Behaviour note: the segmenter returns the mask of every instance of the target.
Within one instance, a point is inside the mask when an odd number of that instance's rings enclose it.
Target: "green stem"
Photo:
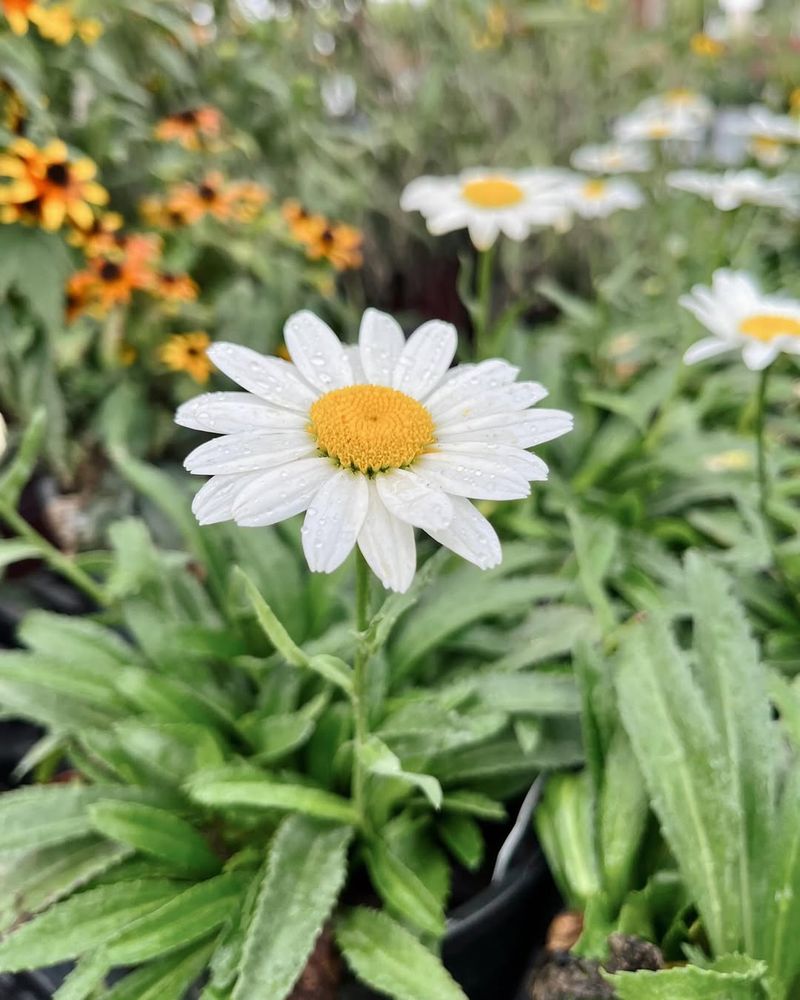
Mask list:
[[[492,291],[494,256],[495,249],[494,245],[486,250],[479,251],[477,269],[477,298],[478,302],[475,326],[475,357],[480,360],[488,356],[490,352],[490,339],[492,320]]]
[[[29,542],[37,548],[41,557],[52,569],[66,578],[101,607],[107,607],[110,602],[102,587],[74,563],[73,559],[63,553],[32,527],[28,523],[17,511],[4,505],[0,505],[0,518],[21,538]]]
[[[361,550],[356,549],[356,626],[359,633],[359,645],[355,656],[353,684],[354,734],[352,782],[352,796],[356,812],[362,825],[366,825],[367,819],[366,796],[366,773],[363,766],[361,748],[365,745],[369,735],[368,701],[367,694],[367,672],[370,655],[370,650],[366,634],[369,623],[369,596],[370,570]]]

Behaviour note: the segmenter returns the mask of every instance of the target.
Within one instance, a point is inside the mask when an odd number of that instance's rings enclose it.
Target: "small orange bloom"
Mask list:
[[[341,223],[331,225],[326,224],[311,236],[307,244],[307,256],[313,260],[326,259],[339,271],[361,267],[363,260],[362,249],[363,235],[357,228]]]
[[[197,298],[199,289],[196,283],[188,274],[182,273],[162,272],[156,276],[155,284],[153,288],[153,294],[169,303],[176,303],[188,301],[193,301]]]
[[[68,238],[68,242],[73,246],[81,248],[87,257],[111,254],[122,247],[126,238],[120,231],[124,221],[122,216],[115,212],[105,212],[93,218],[92,225],[87,229],[73,228]]]
[[[283,203],[281,210],[282,216],[288,224],[292,237],[297,241],[305,244],[316,238],[321,228],[325,228],[327,222],[323,216],[310,214],[296,199],[289,199]]]
[[[703,32],[698,32],[691,37],[690,44],[691,49],[694,54],[702,57],[711,58],[716,58],[725,53],[725,47],[724,43]]]
[[[29,25],[31,8],[35,7],[35,0],[0,0],[0,7],[6,18],[12,31],[17,35],[23,35],[27,33]]]
[[[231,204],[232,217],[238,222],[247,223],[254,221],[261,212],[265,204],[270,200],[271,194],[268,189],[254,181],[236,181],[229,186],[228,193]]]
[[[54,140],[41,149],[25,138],[18,138],[11,143],[7,152],[0,156],[0,177],[8,181],[0,187],[0,204],[18,209],[18,217],[24,220],[27,215],[32,216],[43,229],[57,231],[67,219],[82,229],[89,229],[93,221],[93,207],[107,204],[109,194],[95,181],[96,165],[87,158],[71,161],[66,146],[61,140]]]
[[[180,185],[171,191],[166,204],[167,209],[172,213],[182,215],[188,224],[192,224],[209,215],[223,221],[231,218],[231,199],[226,189],[223,175],[216,170],[207,174],[199,185],[191,183]]]
[[[207,354],[207,349],[212,341],[205,331],[194,331],[183,334],[175,334],[164,344],[159,348],[159,358],[171,371],[188,373],[198,384],[206,384],[213,369],[213,365]]]
[[[163,142],[178,141],[185,149],[196,150],[201,147],[203,140],[215,138],[220,135],[222,124],[222,115],[218,109],[210,105],[205,105],[200,107],[185,110],[162,119],[156,126],[154,132],[155,138]]]
[[[153,291],[156,284],[156,267],[161,255],[161,240],[152,234],[133,234],[124,238],[111,255],[91,257],[87,268],[71,277],[67,285],[68,317],[85,313],[98,317],[106,315],[114,306],[129,304],[135,291]]]

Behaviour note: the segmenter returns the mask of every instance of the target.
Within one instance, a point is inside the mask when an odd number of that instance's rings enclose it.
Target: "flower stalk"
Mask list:
[[[354,731],[352,784],[352,796],[355,808],[361,824],[365,826],[367,822],[366,795],[366,783],[367,777],[363,762],[363,750],[369,735],[369,719],[367,689],[367,671],[371,652],[368,635],[369,613],[370,569],[360,549],[356,548],[356,625],[359,635],[359,643],[354,663],[353,689]]]

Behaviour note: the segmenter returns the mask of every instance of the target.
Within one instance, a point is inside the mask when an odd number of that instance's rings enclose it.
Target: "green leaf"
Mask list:
[[[621,716],[649,790],[653,806],[691,895],[695,900],[713,949],[719,954],[738,948],[741,936],[737,799],[726,761],[724,745],[716,729],[702,693],[664,621],[652,619],[629,628],[622,639],[619,668],[615,679]]]
[[[604,584],[614,558],[619,541],[619,531],[614,523],[606,519],[597,519],[591,522],[573,509],[568,509],[567,515],[572,535],[581,585],[588,602],[593,609],[603,630],[608,631],[616,626],[616,616]]]
[[[551,715],[577,714],[580,707],[579,693],[572,675],[552,672],[538,671],[534,673],[505,674],[493,672],[480,675],[476,682],[476,693],[487,708],[512,714]]]
[[[196,801],[211,807],[239,806],[254,809],[272,809],[304,813],[318,818],[353,824],[357,822],[355,810],[348,800],[323,790],[307,786],[277,783],[259,775],[234,775],[227,771],[198,772],[187,786],[188,794]]]
[[[366,847],[365,856],[372,883],[389,909],[421,930],[438,938],[444,933],[444,915],[441,905],[417,875],[387,847],[382,840],[374,839]]]
[[[107,712],[109,716],[118,716],[124,712],[127,704],[114,689],[113,676],[107,669],[94,667],[89,661],[77,659],[70,665],[35,654],[24,652],[0,652],[0,678],[10,685],[31,683],[44,688],[51,694],[62,694],[75,699],[76,704],[83,702],[101,712]]]
[[[65,843],[60,843],[20,856],[16,855],[1,863],[3,894],[0,903],[0,931],[7,929],[24,917],[28,918],[59,899],[67,895],[130,856],[132,852],[128,845],[113,844],[90,835]]]
[[[385,913],[361,907],[352,910],[336,923],[336,939],[349,966],[358,977],[372,987],[398,1000],[466,1000],[466,996],[446,971],[437,957],[430,952],[409,932]]]
[[[105,801],[89,807],[89,816],[93,827],[100,833],[109,838],[131,846],[137,850],[169,862],[178,869],[203,876],[219,871],[221,863],[204,838],[185,820],[166,810],[136,803]]]
[[[76,665],[96,672],[98,677],[103,676],[103,672],[113,673],[137,660],[138,656],[136,650],[120,638],[118,634],[86,617],[63,615],[37,610],[26,615],[19,628],[19,636],[26,646],[50,660],[70,666]]]
[[[592,791],[587,772],[567,774],[558,774],[550,776],[545,787],[544,795],[535,813],[536,829],[551,870],[562,894],[571,906],[582,909],[602,888],[594,837]]]
[[[38,558],[40,551],[37,546],[27,542],[15,539],[0,539],[0,572],[8,566],[27,559]]]
[[[184,1000],[189,989],[200,976],[207,965],[213,949],[213,944],[204,944],[179,951],[147,964],[130,973],[103,996],[102,1000]]]
[[[475,871],[480,868],[483,860],[485,848],[484,839],[479,824],[470,816],[453,813],[445,816],[438,822],[437,829],[440,837],[457,860],[470,871]]]
[[[253,917],[247,932],[239,975],[233,994],[233,1000],[245,1000],[262,996],[281,1000],[288,995],[302,972],[322,927],[336,903],[347,873],[347,848],[353,832],[348,828],[327,826],[300,816],[291,816],[283,820],[271,845],[269,859]]]
[[[111,968],[102,951],[80,960],[58,989],[53,996],[53,1000],[89,1000],[96,995],[96,991],[103,983],[107,974]]]
[[[467,815],[490,821],[501,821],[505,819],[507,814],[504,805],[480,793],[467,790],[454,790],[447,793],[444,797],[442,807],[444,812]]]
[[[728,579],[705,558],[696,553],[689,553],[686,560],[687,587],[694,620],[694,647],[698,655],[698,679],[704,688],[717,730],[723,738],[725,760],[736,801],[736,824],[730,835],[738,836],[738,895],[744,946],[751,953],[754,945],[763,894],[763,847],[771,841],[776,788],[777,745],[773,735],[766,672],[760,661],[757,647],[748,628],[744,609],[733,597]]]
[[[223,924],[233,911],[247,885],[249,876],[242,872],[229,872],[192,886],[131,922],[106,945],[105,953],[112,965],[136,964],[202,940]]]
[[[738,971],[722,971],[689,965],[657,972],[644,971],[604,974],[604,978],[612,984],[619,1000],[724,1000],[769,1000],[770,996],[766,978],[767,970],[765,963],[745,958]]]
[[[125,883],[124,889],[111,885],[87,890],[53,906],[43,914],[24,924],[0,943],[0,971],[12,972],[52,965],[73,959],[102,945],[139,917],[158,909],[180,892],[181,884],[164,878]]]
[[[360,748],[361,762],[369,773],[380,777],[397,779],[402,782],[419,788],[430,802],[434,809],[440,809],[442,804],[442,790],[438,780],[430,775],[404,770],[400,760],[377,736],[371,736],[365,744]]]
[[[263,630],[275,648],[288,663],[296,667],[313,671],[328,681],[337,685],[349,695],[353,694],[352,671],[343,661],[334,656],[321,654],[310,657],[296,644],[248,576],[238,566],[234,570],[234,578],[239,580],[243,586],[258,621]]]
[[[13,510],[17,507],[22,490],[30,478],[43,446],[47,428],[46,410],[40,407],[34,413],[24,433],[16,453],[8,466],[0,477],[0,504]]]

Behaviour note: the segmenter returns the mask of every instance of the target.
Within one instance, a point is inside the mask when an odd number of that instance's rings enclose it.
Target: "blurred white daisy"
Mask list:
[[[783,143],[800,143],[800,121],[796,118],[789,115],[774,112],[764,105],[754,104],[747,108],[741,120],[741,128],[748,137],[761,137]]]
[[[721,109],[714,123],[713,153],[716,160],[723,165],[740,165],[750,156],[763,167],[774,168],[784,165],[789,159],[789,144],[793,141],[800,141],[800,124],[788,116],[780,116],[761,106],[755,105],[748,108],[734,107]]]
[[[691,170],[676,171],[667,175],[666,181],[669,187],[694,194],[709,200],[721,211],[734,210],[745,204],[765,206],[783,209],[790,212],[800,210],[800,175],[790,174],[769,177],[754,169],[742,170],[730,170],[720,174]]]
[[[567,201],[571,209],[578,215],[584,218],[604,218],[619,210],[625,209],[629,210],[638,208],[645,202],[640,188],[631,181],[623,178],[604,179],[576,176],[567,194]]]
[[[750,30],[753,24],[753,15],[763,7],[763,0],[719,0],[719,6],[725,16],[732,34],[741,34]]]
[[[675,89],[642,101],[634,111],[618,119],[614,126],[614,136],[619,141],[625,143],[672,140],[697,141],[702,140],[706,128],[713,119],[713,104],[703,95],[689,89]]]
[[[333,572],[357,544],[384,587],[403,592],[412,583],[416,562],[414,527],[483,569],[502,561],[498,535],[468,499],[511,500],[529,495],[529,482],[547,479],[546,463],[526,449],[569,432],[573,418],[566,411],[530,408],[548,394],[537,382],[515,382],[519,370],[502,359],[449,368],[456,349],[456,328],[441,321],[426,322],[406,340],[398,323],[390,316],[369,308],[361,321],[358,347],[346,348],[324,322],[308,311],[295,314],[285,323],[285,341],[293,363],[227,343],[215,343],[208,351],[216,366],[247,391],[204,394],[180,406],[175,418],[180,425],[223,435],[196,448],[184,462],[189,472],[213,477],[197,492],[192,509],[201,525],[230,520],[249,527],[270,525],[305,511],[301,542],[311,571]]]
[[[741,348],[743,360],[750,370],[763,370],[782,352],[800,355],[800,301],[781,295],[765,295],[749,273],[722,269],[713,274],[711,287],[697,285],[679,300],[712,334],[691,346],[684,355],[685,364],[693,364]]]
[[[579,170],[594,174],[611,174],[648,171],[652,166],[652,154],[646,146],[611,142],[606,144],[588,145],[578,148],[572,153],[570,161],[573,167]]]
[[[439,235],[466,228],[475,247],[484,251],[493,245],[500,233],[518,241],[525,240],[534,226],[557,226],[563,221],[564,211],[559,192],[559,171],[543,170],[516,171],[477,168],[449,177],[423,176],[411,182],[403,191],[400,204],[403,211],[419,211],[425,218],[429,233]]]

